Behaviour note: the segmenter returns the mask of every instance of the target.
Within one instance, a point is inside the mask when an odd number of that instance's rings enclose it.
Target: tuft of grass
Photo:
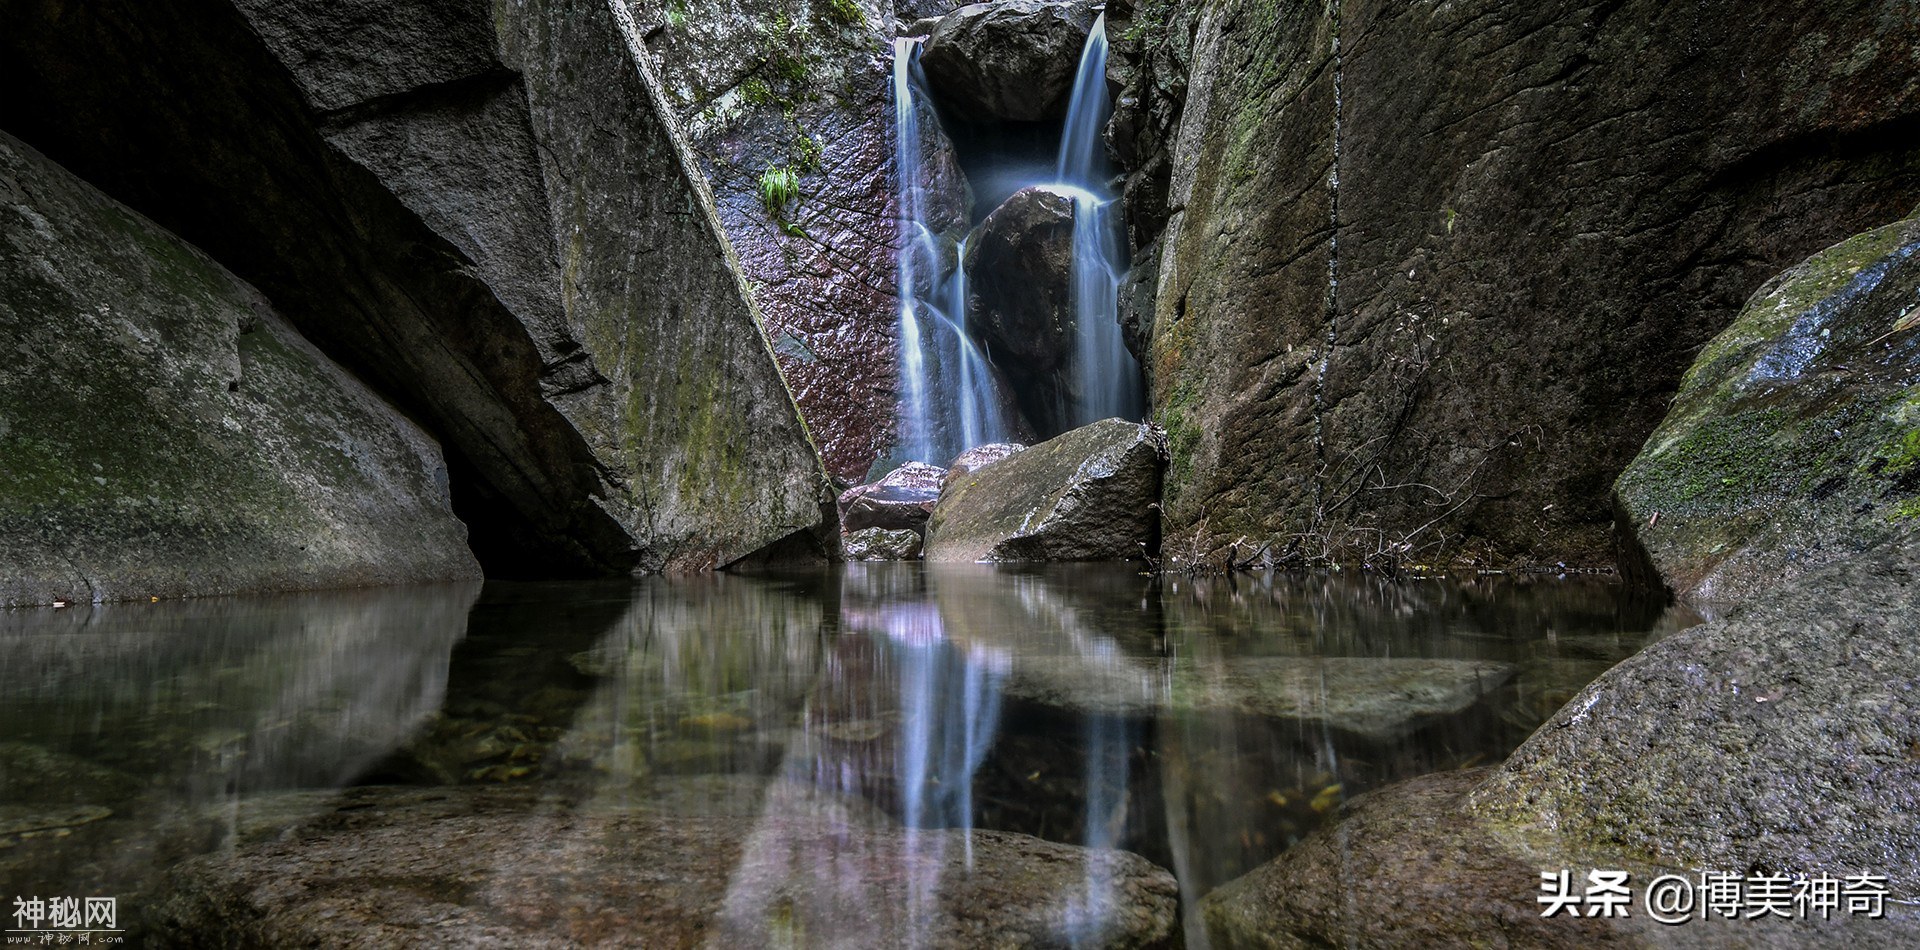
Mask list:
[[[769,165],[762,172],[758,182],[758,197],[769,216],[784,233],[790,236],[805,237],[805,231],[788,219],[787,208],[801,197],[799,174],[789,166]]]

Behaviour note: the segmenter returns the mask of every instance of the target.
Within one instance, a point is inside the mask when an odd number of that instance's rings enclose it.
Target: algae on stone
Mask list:
[[[0,604],[38,604],[349,586],[476,577],[479,570],[466,546],[466,529],[450,512],[446,468],[436,443],[298,336],[259,294],[195,249],[106,197],[16,140],[0,134],[0,333],[10,348],[0,382]]]
[[[1840,243],[1776,278],[1754,296],[1736,321],[1706,347],[1688,374],[1668,416],[1616,484],[1622,509],[1660,572],[1676,590],[1698,600],[1734,600],[1759,593],[1804,570],[1850,556],[1897,532],[1920,492],[1920,479],[1913,470],[1914,446],[1920,444],[1920,333],[1902,325],[1920,304],[1920,214]]]

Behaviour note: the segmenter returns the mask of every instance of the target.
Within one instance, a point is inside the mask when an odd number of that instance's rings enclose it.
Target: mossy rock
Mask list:
[[[1691,368],[1666,420],[1616,483],[1621,505],[1662,576],[1677,590],[1700,601],[1749,598],[1810,566],[1832,562],[1909,528],[1920,508],[1920,259],[1920,213],[1824,250],[1766,285],[1751,299],[1734,323],[1708,345]]]
[[[948,483],[929,521],[924,558],[932,562],[1125,560],[1155,553],[1158,496],[1166,457],[1166,435],[1152,426],[1110,419],[1079,428]]]
[[[451,513],[446,470],[438,444],[297,335],[259,294],[189,245],[130,211],[10,137],[0,135],[0,338],[8,341],[7,367],[0,384],[0,604],[12,605],[348,586],[475,577],[479,570],[466,546],[467,530]]]

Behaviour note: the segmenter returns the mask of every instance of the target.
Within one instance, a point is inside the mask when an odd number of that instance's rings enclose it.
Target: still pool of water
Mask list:
[[[300,887],[251,900],[293,902],[324,894],[327,867],[345,896],[327,912],[338,923],[380,913],[586,941],[766,943],[961,944],[1011,928],[1043,942],[1110,944],[1153,917],[1192,920],[1192,903],[1328,822],[1345,798],[1412,775],[1498,761],[1591,678],[1683,621],[1659,599],[1596,580],[1506,578],[1390,582],[1366,577],[1156,578],[1123,566],[1016,568],[890,564],[792,576],[438,587],[0,612],[0,898],[111,895],[136,940],[155,927],[216,932],[228,924],[198,891],[283,876]],[[375,898],[391,887],[411,888],[408,902]]]

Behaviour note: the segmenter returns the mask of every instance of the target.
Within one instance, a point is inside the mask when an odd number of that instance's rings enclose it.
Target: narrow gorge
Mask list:
[[[1920,940],[1920,7],[1912,0],[1550,0],[1546,3],[1216,0],[0,0],[0,711],[0,885],[20,937],[162,946],[712,946],[973,947],[1905,946]]]

